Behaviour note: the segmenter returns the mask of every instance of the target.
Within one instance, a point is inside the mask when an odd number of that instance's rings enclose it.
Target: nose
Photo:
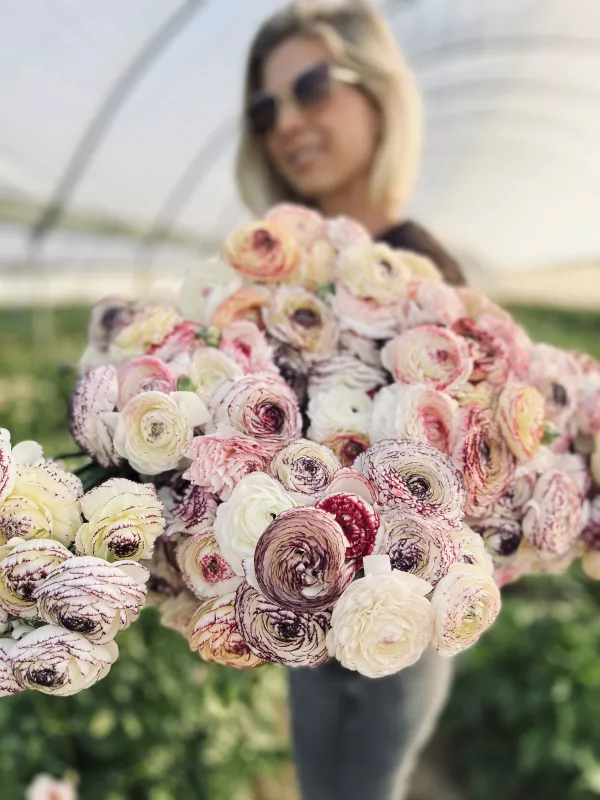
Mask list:
[[[305,122],[305,116],[301,108],[299,108],[294,102],[287,101],[280,104],[276,127],[276,132],[283,136],[288,136],[295,133]]]

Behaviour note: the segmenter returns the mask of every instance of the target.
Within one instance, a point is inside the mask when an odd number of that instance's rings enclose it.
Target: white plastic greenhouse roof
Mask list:
[[[237,130],[243,64],[248,43],[260,21],[284,3],[273,0],[29,0],[5,0],[0,17],[0,270],[35,269],[72,264],[83,271],[98,266],[182,265],[194,259],[199,248],[212,251],[223,234],[244,216],[231,176]],[[425,98],[426,133],[422,175],[409,212],[464,256],[492,271],[521,270],[600,259],[600,0],[391,0],[380,3],[416,73]]]

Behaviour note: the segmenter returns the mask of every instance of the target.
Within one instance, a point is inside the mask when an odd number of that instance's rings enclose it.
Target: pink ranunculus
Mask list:
[[[245,436],[252,437],[263,448],[274,455],[292,441],[300,437],[302,421],[295,394],[280,377],[265,375],[260,376],[248,375],[234,381],[227,382],[212,395],[211,402],[212,422],[215,430],[234,431]]]
[[[244,374],[275,371],[273,360],[273,349],[268,343],[266,337],[252,321],[244,320],[239,320],[230,323],[222,332],[220,350],[238,364]]]
[[[431,388],[445,390],[464,383],[472,371],[473,361],[464,339],[447,329],[430,325],[424,325],[409,330],[393,339],[384,346],[381,356],[383,365],[393,374],[397,381],[404,383],[423,383]]]
[[[465,314],[465,307],[456,289],[445,283],[425,278],[414,277],[409,282],[407,295],[400,307],[399,331],[403,331],[422,325],[437,325],[450,326]]]
[[[508,360],[511,371],[515,373],[520,380],[525,379],[529,368],[530,351],[532,346],[529,338],[525,332],[508,313],[491,302],[489,307],[475,319],[478,328],[496,339],[500,339],[506,347],[508,352]]]
[[[105,467],[118,465],[121,460],[114,447],[112,434],[104,420],[104,414],[113,412],[117,403],[119,390],[117,370],[113,365],[103,365],[94,368],[79,378],[70,400],[69,409],[69,427],[74,440],[85,453]]]
[[[532,458],[540,447],[544,431],[545,410],[546,406],[544,398],[538,390],[532,387],[509,380],[499,395],[496,418],[509,447],[515,457],[522,461]]]
[[[532,499],[528,502],[526,512],[522,522],[524,535],[542,555],[555,556],[563,556],[570,550],[574,542],[580,535],[583,523],[581,498],[577,484],[568,475],[557,470],[552,470],[541,475],[537,482]]]
[[[582,388],[579,399],[576,415],[576,421],[579,429],[585,436],[594,436],[600,432],[600,372],[585,377],[582,382]]]
[[[507,380],[511,367],[509,360],[509,347],[503,340],[484,330],[466,316],[455,321],[452,327],[453,331],[467,340],[473,361],[473,369],[469,379],[473,384],[484,380],[494,386],[502,385]]]
[[[591,487],[592,480],[585,457],[579,453],[561,453],[554,456],[554,468],[569,475],[578,486],[582,499],[586,497]]]
[[[131,398],[146,391],[157,391],[168,393],[176,391],[177,385],[177,379],[167,364],[155,356],[143,355],[132,360],[121,367],[118,373],[119,393],[117,401],[117,408],[121,411]]]
[[[343,285],[338,285],[335,293],[332,298],[333,308],[339,320],[341,330],[350,332],[372,339],[389,339],[393,337],[396,331],[398,316],[398,305],[394,303],[387,305],[382,305],[374,300],[355,296]]]
[[[576,410],[583,382],[583,376],[581,368],[575,357],[567,352],[546,344],[536,344],[532,349],[528,381],[540,391],[546,401],[548,419],[561,429],[566,425]]]
[[[149,349],[149,353],[165,362],[170,362],[185,353],[191,353],[199,347],[203,346],[203,342],[199,338],[198,334],[202,327],[200,324],[192,321],[184,321],[177,324],[171,331],[167,333],[163,340]]]
[[[184,455],[192,460],[192,464],[184,474],[184,478],[218,496],[223,500],[228,500],[232,490],[244,476],[256,471],[264,471],[270,458],[269,453],[259,441],[243,434],[234,432],[230,434],[222,433],[195,437],[186,447]]]

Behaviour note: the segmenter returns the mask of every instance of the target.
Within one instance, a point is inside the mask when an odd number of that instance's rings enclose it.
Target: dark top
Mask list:
[[[466,284],[465,279],[459,265],[438,241],[422,227],[413,221],[408,220],[398,224],[384,232],[376,238],[394,248],[408,250],[427,257],[433,261],[441,272],[447,283],[457,286]]]

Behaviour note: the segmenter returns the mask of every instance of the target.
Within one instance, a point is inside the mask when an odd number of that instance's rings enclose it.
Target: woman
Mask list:
[[[385,22],[373,8],[356,3],[289,8],[269,19],[260,29],[251,46],[246,76],[244,128],[238,155],[237,176],[241,197],[258,216],[277,202],[288,201],[315,207],[326,216],[346,215],[360,221],[376,239],[429,256],[453,285],[464,282],[458,265],[424,229],[401,216],[416,177],[420,142],[420,101],[413,80]],[[449,689],[450,664],[431,650],[416,665],[388,678],[369,679],[341,667],[337,662],[315,669],[295,669],[290,672],[293,740],[300,783],[305,800],[398,800],[405,796],[407,781],[419,751],[429,737]]]

